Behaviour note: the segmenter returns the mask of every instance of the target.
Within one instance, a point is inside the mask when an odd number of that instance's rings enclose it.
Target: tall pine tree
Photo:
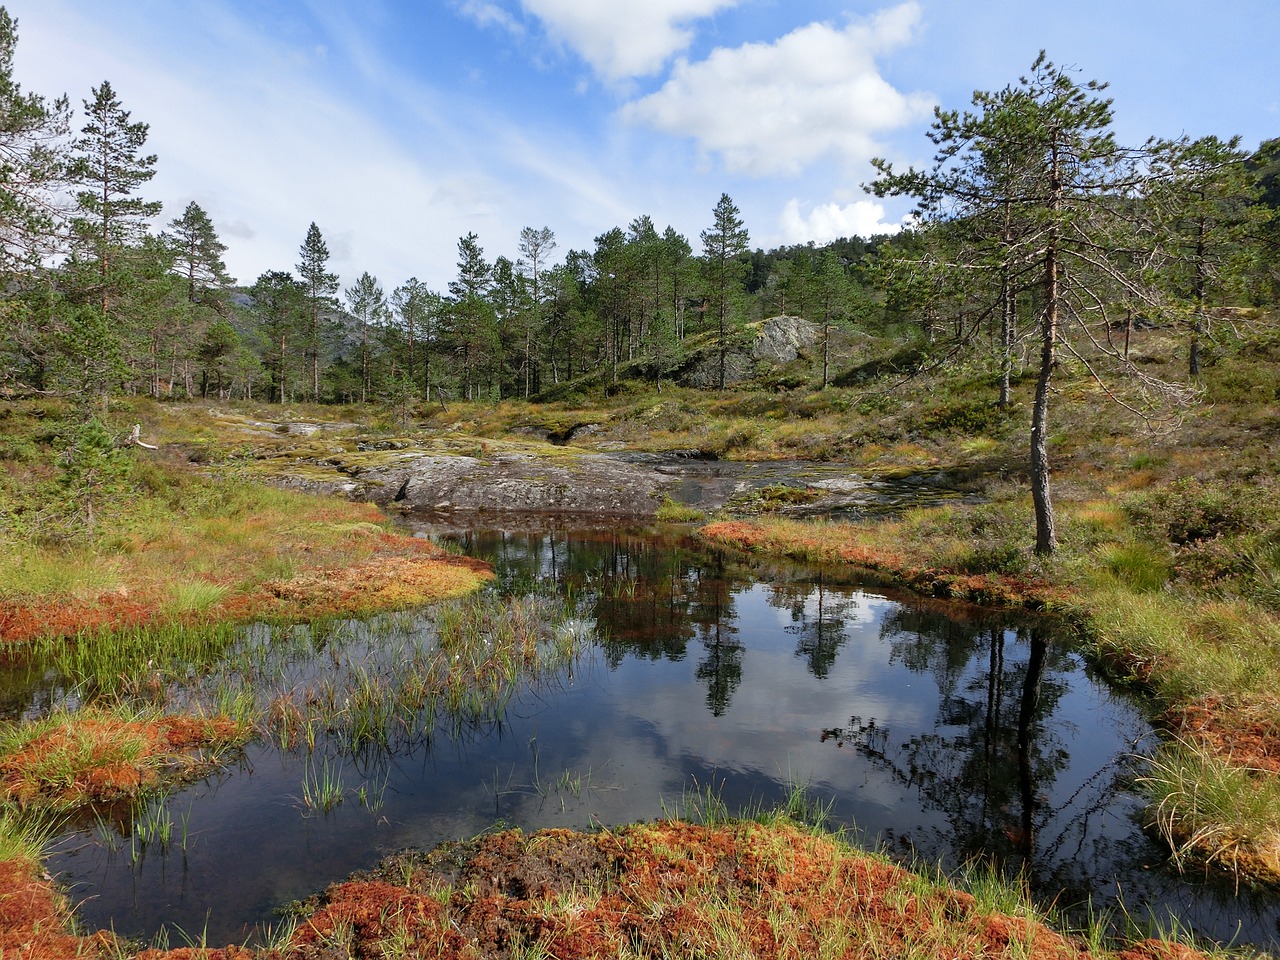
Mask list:
[[[489,382],[499,341],[494,308],[488,297],[493,283],[493,266],[485,260],[476,233],[469,233],[458,241],[458,275],[450,284],[449,336],[451,348],[459,360],[463,395],[469,400],[480,396],[480,388]]]
[[[1102,96],[1105,83],[1078,83],[1067,71],[1048,61],[1042,51],[1028,75],[997,93],[975,92],[973,112],[938,111],[929,136],[938,148],[932,170],[895,173],[885,161],[874,161],[881,175],[871,187],[878,194],[914,195],[932,234],[949,227],[956,241],[949,258],[990,277],[988,302],[999,310],[1021,291],[1037,303],[1039,361],[1031,415],[1029,473],[1035,520],[1035,552],[1046,555],[1057,548],[1056,519],[1051,496],[1049,446],[1049,405],[1060,353],[1066,350],[1099,380],[1107,369],[1140,383],[1137,403],[1187,402],[1191,392],[1150,377],[1107,343],[1105,329],[1137,304],[1153,315],[1170,315],[1168,302],[1142,269],[1155,258],[1149,206],[1128,201],[1147,194],[1164,173],[1152,171],[1150,149],[1122,148],[1113,133],[1111,101]],[[1146,415],[1145,409],[1126,403],[1135,412]]]
[[[311,375],[311,395],[313,400],[318,400],[320,396],[322,354],[327,340],[328,312],[337,306],[335,296],[338,289],[338,277],[327,269],[330,253],[317,225],[312,221],[300,250],[300,260],[297,266],[298,274],[304,289],[306,324],[304,335],[305,352]]]
[[[371,331],[376,328],[380,329],[385,321],[388,310],[386,299],[382,288],[374,276],[364,271],[353,286],[345,290],[347,309],[356,320],[359,340],[358,347],[360,359],[360,398],[362,403],[367,401],[372,387],[373,341]]]
[[[93,89],[93,100],[83,101],[88,121],[73,144],[72,176],[79,188],[75,194],[77,211],[71,222],[81,255],[94,264],[97,277],[96,297],[103,318],[111,320],[111,303],[121,287],[127,283],[129,251],[138,246],[146,234],[150,220],[160,212],[162,204],[137,197],[137,191],[155,176],[157,156],[143,153],[149,129],[148,124],[132,121],[108,81]]]
[[[221,384],[227,375],[224,367],[234,352],[223,348],[228,341],[225,329],[212,330],[227,314],[225,296],[233,282],[222,258],[228,247],[220,241],[210,217],[194,200],[186,208],[181,216],[172,220],[164,237],[173,258],[173,271],[181,278],[185,309],[173,311],[165,330],[171,369],[181,362],[185,374],[191,361],[197,359],[201,362],[201,392],[207,394],[211,377]],[[215,360],[218,370],[211,370],[210,357]]]
[[[721,196],[713,211],[713,226],[700,234],[703,245],[703,274],[705,286],[707,311],[715,328],[718,360],[718,385],[722,390],[726,385],[726,362],[731,337],[738,321],[738,305],[746,272],[744,257],[748,250],[749,236],[737,207],[726,193]]]

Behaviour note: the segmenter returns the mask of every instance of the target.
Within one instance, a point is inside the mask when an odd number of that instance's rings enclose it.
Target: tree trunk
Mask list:
[[[1036,526],[1035,552],[1040,555],[1051,554],[1056,548],[1055,519],[1050,490],[1049,458],[1047,449],[1049,396],[1051,379],[1056,359],[1056,345],[1059,303],[1059,258],[1055,223],[1051,228],[1050,240],[1045,254],[1044,293],[1044,311],[1041,334],[1041,356],[1032,414],[1030,463],[1032,492]],[[1061,207],[1061,190],[1055,149],[1052,159],[1053,193],[1051,208],[1055,214]]]
[[[1205,254],[1207,227],[1205,219],[1201,217],[1198,226],[1196,256],[1196,270],[1193,294],[1194,314],[1189,353],[1189,375],[1193,377],[1199,376],[1201,372],[1200,338],[1204,330],[1204,309],[1206,285]]]
[[[829,372],[830,358],[830,331],[831,327],[829,314],[824,315],[823,332],[822,386],[823,390],[827,389],[830,384]]]

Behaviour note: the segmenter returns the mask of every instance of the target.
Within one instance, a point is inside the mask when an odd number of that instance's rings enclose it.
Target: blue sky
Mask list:
[[[755,247],[894,229],[905,211],[864,194],[871,156],[923,164],[931,154],[925,134],[935,105],[964,108],[975,89],[999,89],[1027,70],[1040,49],[1084,78],[1110,81],[1119,137],[1133,144],[1155,136],[1241,135],[1247,149],[1280,134],[1279,0],[848,0],[121,0],[4,0],[20,24],[15,73],[26,90],[68,95],[78,108],[94,86],[108,79],[135,120],[147,121],[159,171],[144,196],[165,202],[165,223],[195,199],[209,212],[228,247],[228,267],[245,284],[267,269],[292,269],[310,221],[321,226],[344,286],[368,269],[389,290],[412,275],[441,290],[455,273],[458,237],[474,230],[488,257],[516,257],[520,228],[548,226],[557,237],[554,259],[643,214],[686,235],[695,248],[722,191],[738,204]]]

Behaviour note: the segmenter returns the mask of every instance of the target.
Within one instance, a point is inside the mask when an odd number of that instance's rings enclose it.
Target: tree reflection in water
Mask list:
[[[1070,886],[1072,878],[1062,871],[1064,846],[1086,840],[1089,817],[1104,808],[1122,771],[1115,763],[1098,772],[1108,783],[1088,783],[1077,792],[1087,801],[1068,818],[1042,800],[1070,760],[1058,701],[1068,689],[1067,676],[1079,669],[1070,651],[1049,641],[1043,625],[1008,626],[942,616],[927,608],[902,605],[883,618],[879,631],[891,648],[891,660],[932,678],[940,694],[933,730],[914,732],[901,739],[875,718],[851,717],[848,726],[824,730],[822,739],[852,746],[917,794],[924,805],[943,813],[949,836],[937,835],[930,847],[945,846],[959,861],[1001,864],[1009,874],[1035,879],[1037,888]]]
[[[595,621],[602,640],[600,658],[617,677],[642,663],[694,661],[686,672],[666,671],[668,688],[645,687],[639,712],[658,701],[661,713],[640,713],[644,729],[687,781],[731,769],[736,790],[785,791],[792,757],[799,758],[814,789],[835,801],[835,817],[937,865],[982,860],[1023,878],[1042,902],[1058,905],[1119,900],[1228,937],[1244,921],[1252,942],[1272,942],[1280,911],[1264,897],[1246,906],[1239,891],[1225,887],[1190,888],[1160,865],[1166,854],[1143,834],[1135,820],[1142,803],[1130,793],[1131,759],[1151,730],[1134,711],[1113,701],[1087,679],[1079,656],[1053,640],[1042,622],[842,584],[839,572],[737,559],[693,540],[618,529],[543,528],[522,535],[465,535],[468,553],[496,561],[501,590],[558,590]],[[690,710],[689,687],[703,689],[707,713]],[[789,652],[800,669],[790,669],[783,659]],[[691,640],[702,650],[688,657]]]

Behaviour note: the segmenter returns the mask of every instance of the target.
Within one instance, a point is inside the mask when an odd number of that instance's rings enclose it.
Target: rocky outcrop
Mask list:
[[[797,359],[802,349],[818,341],[820,330],[816,325],[802,318],[783,315],[748,326],[748,333],[755,333],[749,344],[730,347],[724,355],[724,385],[739,384],[748,381],[758,374],[762,365],[788,363]],[[720,385],[721,361],[718,348],[710,346],[701,350],[685,368],[677,378],[681,385],[702,389],[715,388]]]
[[[342,493],[352,498],[384,504],[397,504],[409,510],[505,514],[539,513],[597,515],[637,518],[653,516],[662,500],[664,491],[675,480],[643,465],[600,454],[544,457],[523,454],[501,453],[485,459],[459,455],[434,455],[407,451],[393,461],[367,467],[345,464],[335,465],[331,482],[312,476],[287,483],[313,490]]]
[[[751,359],[771,361],[777,363],[788,363],[798,358],[800,350],[816,342],[820,332],[816,324],[802,318],[784,315],[765,320],[759,326],[751,351]]]

